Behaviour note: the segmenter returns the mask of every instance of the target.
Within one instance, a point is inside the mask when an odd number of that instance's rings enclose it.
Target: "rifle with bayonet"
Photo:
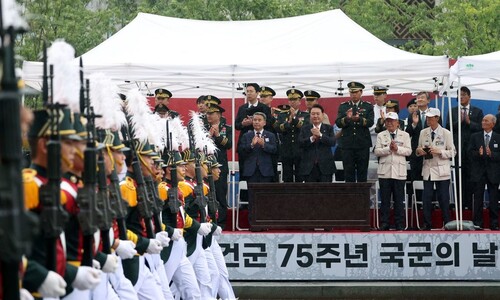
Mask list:
[[[129,144],[132,161],[131,165],[135,178],[136,184],[137,204],[139,211],[139,213],[144,220],[145,225],[146,229],[146,233],[148,238],[154,238],[154,233],[152,221],[152,213],[150,205],[150,202],[146,188],[146,186],[142,172],[139,159],[137,154],[135,145],[138,141],[134,139],[131,135],[128,127],[123,125],[122,130],[122,134],[124,138],[124,142]],[[131,126],[130,116],[125,112],[126,117],[128,125]]]
[[[20,31],[10,26],[5,30],[3,22],[3,12],[0,2],[0,21],[1,51],[3,75],[1,80],[0,105],[0,159],[0,242],[0,253],[3,295],[4,299],[19,299],[19,265],[21,261],[21,256],[29,251],[29,229],[37,228],[37,224],[29,224],[27,219],[28,215],[24,208],[23,201],[22,160],[22,138],[20,114],[21,101],[15,74],[15,63],[14,44],[16,33]]]
[[[82,60],[80,58],[80,109],[87,120],[86,128],[87,134],[87,145],[84,154],[84,158],[83,187],[78,189],[77,203],[79,208],[78,218],[83,236],[83,252],[81,265],[86,266],[92,266],[94,254],[94,241],[94,234],[97,229],[97,219],[99,214],[102,214],[97,207],[97,192],[96,188],[97,168],[97,163],[96,158],[97,154],[95,132],[95,118],[97,117],[94,113],[88,98],[88,83],[84,85]]]
[[[98,181],[97,207],[101,213],[97,217],[97,226],[100,230],[102,243],[102,252],[106,254],[111,254],[111,243],[109,235],[109,230],[112,226],[112,210],[110,202],[109,193],[106,174],[103,151],[101,149],[98,153],[97,167]],[[100,136],[99,140],[103,141],[104,137]],[[104,132],[100,131],[101,135]]]
[[[211,219],[214,224],[217,220],[216,215],[218,207],[218,205],[216,199],[216,195],[215,184],[213,176],[212,169],[210,165],[208,165],[207,180],[208,180],[209,188],[207,206],[208,204],[208,213]],[[206,152],[205,150],[205,155],[209,155]]]
[[[201,223],[206,222],[206,212],[205,208],[207,204],[205,196],[203,192],[203,179],[201,171],[201,165],[200,158],[194,145],[194,136],[192,131],[188,129],[189,136],[189,140],[190,152],[194,153],[195,161],[195,167],[196,185],[194,186],[195,200],[194,202],[198,207],[200,213],[200,217]]]
[[[162,227],[161,212],[163,209],[163,203],[159,197],[157,184],[156,183],[151,176],[145,176],[144,179],[146,186],[148,197],[151,201],[152,217],[154,225],[154,232],[157,233],[162,231]]]
[[[127,209],[128,205],[123,199],[121,193],[119,185],[119,179],[116,170],[114,168],[109,176],[110,180],[109,188],[109,192],[110,204],[112,208],[111,212],[112,214],[112,218],[116,219],[117,224],[118,228],[119,238],[122,240],[127,240],[127,230],[126,223],[125,219],[127,215]]]
[[[168,206],[172,214],[178,214],[180,205],[178,197],[178,185],[177,168],[175,160],[175,154],[172,143],[172,135],[169,131],[169,120],[167,120],[166,125],[166,131],[168,135],[166,146],[166,152],[172,161],[170,167],[171,186],[168,190],[167,195],[168,193]],[[168,159],[166,164],[169,164]]]
[[[57,257],[56,242],[68,218],[68,213],[61,207],[61,191],[60,187],[62,174],[61,167],[61,144],[59,128],[61,118],[63,114],[62,110],[64,106],[58,103],[53,103],[53,66],[49,65],[48,76],[47,73],[47,52],[44,44],[43,95],[43,101],[49,115],[49,122],[50,137],[46,145],[47,151],[47,174],[48,182],[40,188],[39,197],[42,208],[40,217],[45,240],[46,264],[47,269],[54,271],[56,270],[56,263]],[[51,96],[49,100],[49,80],[50,82],[50,88]]]

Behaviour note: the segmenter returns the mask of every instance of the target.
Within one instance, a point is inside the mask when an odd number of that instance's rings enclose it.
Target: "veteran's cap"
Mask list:
[[[399,120],[398,114],[394,112],[390,112],[386,114],[385,118],[388,119]]]
[[[425,115],[427,116],[425,117],[431,117],[440,116],[441,114],[439,109],[437,108],[429,108]]]

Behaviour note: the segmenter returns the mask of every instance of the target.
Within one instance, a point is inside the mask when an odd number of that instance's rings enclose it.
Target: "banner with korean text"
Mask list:
[[[223,251],[231,280],[499,280],[498,261],[499,233],[483,231],[479,232],[399,233],[231,233],[223,234],[218,241]]]

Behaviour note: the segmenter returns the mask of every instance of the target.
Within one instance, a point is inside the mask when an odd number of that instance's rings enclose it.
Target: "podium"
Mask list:
[[[322,228],[326,230],[337,229],[356,229],[362,231],[370,231],[370,188],[375,183],[369,182],[364,183],[248,183],[248,189],[251,212],[250,221],[251,230],[257,231],[267,229],[273,230],[278,229],[311,229]]]

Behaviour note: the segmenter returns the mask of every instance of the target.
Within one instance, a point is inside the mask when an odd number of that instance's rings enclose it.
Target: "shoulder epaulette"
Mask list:
[[[168,199],[168,186],[166,182],[163,181],[158,184],[158,192],[160,200],[165,201]]]
[[[23,169],[22,173],[23,179],[24,194],[24,198],[25,208],[28,210],[38,207],[39,203],[39,192],[40,184],[35,180],[37,174],[36,170],[32,169]]]
[[[131,207],[135,207],[137,204],[137,194],[133,179],[127,176],[124,182],[120,185],[120,189],[123,199],[128,202]]]
[[[185,181],[179,181],[178,186],[178,187],[182,193],[184,197],[186,197],[193,193],[193,188]]]

